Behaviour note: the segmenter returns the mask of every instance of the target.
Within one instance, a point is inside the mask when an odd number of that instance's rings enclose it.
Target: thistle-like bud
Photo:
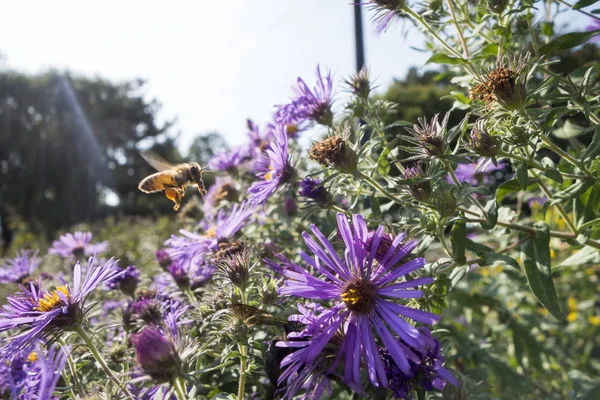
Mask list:
[[[132,336],[131,341],[134,345],[136,350],[136,356],[138,363],[143,370],[147,374],[157,383],[173,381],[180,373],[181,369],[181,361],[174,344],[172,340],[164,335],[155,327],[149,326],[144,329],[138,334]]]
[[[262,304],[266,306],[276,304],[279,299],[278,291],[278,287],[273,279],[269,279],[268,281],[264,282],[260,292],[261,296]]]
[[[351,174],[356,170],[358,161],[356,152],[351,147],[346,138],[336,135],[327,138],[319,142],[313,144],[309,152],[309,158],[318,162],[323,165],[332,167],[341,172]]]
[[[527,53],[518,57],[515,55],[512,61],[499,65],[480,80],[479,84],[470,90],[470,99],[474,101],[478,99],[483,101],[489,106],[491,103],[496,102],[508,110],[515,110],[523,107],[526,97],[526,74],[523,73],[527,66],[530,54]]]
[[[482,120],[478,120],[471,132],[469,145],[467,146],[476,154],[485,157],[493,157],[497,155],[500,148],[500,145],[498,140],[489,134]]]
[[[233,285],[243,290],[248,285],[250,274],[250,267],[251,261],[249,252],[242,242],[233,242],[231,243],[223,243],[219,244],[219,249],[214,256],[214,261],[219,270],[218,275],[228,281]]]
[[[424,214],[420,217],[420,227],[426,232],[430,234],[435,234],[437,230],[438,221],[436,216],[432,212]]]
[[[425,176],[421,168],[417,163],[411,167],[405,169],[404,174],[404,179],[410,179],[416,181],[413,183],[408,183],[407,186],[408,191],[413,197],[413,198],[419,202],[423,202],[428,200],[431,194],[432,190],[430,181],[424,180]]]
[[[369,72],[367,68],[363,66],[360,71],[354,74],[348,79],[345,82],[349,87],[353,94],[363,99],[368,99],[371,89],[371,85],[369,79]]]
[[[508,0],[487,0],[487,5],[488,9],[494,13],[498,14],[502,14],[506,8],[508,4]]]
[[[127,348],[122,344],[120,343],[115,343],[110,349],[110,350],[109,354],[112,361],[117,364],[122,363],[127,352]]]
[[[425,118],[418,118],[419,124],[414,124],[413,128],[406,128],[406,131],[412,134],[412,137],[408,137],[405,139],[416,146],[413,152],[418,154],[423,158],[440,157],[444,155],[446,151],[444,139],[446,129],[449,117],[449,113],[446,113],[441,124],[438,122],[439,114],[436,114],[429,123]]]

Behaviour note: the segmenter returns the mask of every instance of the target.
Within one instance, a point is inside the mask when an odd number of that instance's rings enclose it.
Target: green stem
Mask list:
[[[556,207],[568,226],[572,233],[577,234],[577,229],[573,222],[564,208],[561,204],[555,204],[554,206]],[[548,199],[552,199],[553,197],[551,192],[544,182],[543,182],[538,174],[533,170],[532,173],[538,180],[538,184]]]
[[[460,53],[459,53],[445,42],[425,20],[416,12],[407,5],[403,9],[404,12],[410,16],[420,25],[432,36],[449,52],[456,57],[460,59],[464,59]],[[476,72],[469,60],[465,60],[467,69],[475,76],[477,76]]]
[[[248,350],[247,346],[240,343],[238,343],[238,349],[240,353],[240,375],[238,385],[238,400],[243,400],[245,388],[246,370],[247,367],[246,360],[248,354]],[[247,304],[247,298],[246,294],[244,290],[240,290],[240,300],[242,304]]]
[[[457,30],[460,41],[464,50],[465,57],[467,60],[471,58],[470,57],[467,44],[465,39],[461,28],[457,21],[452,0],[446,0],[447,5],[450,12],[451,18]]]
[[[402,205],[406,203],[396,197],[384,188],[376,181],[367,175],[360,171],[356,170],[354,176],[368,183],[373,188],[378,191],[386,197],[395,202]]]
[[[187,395],[183,385],[180,379],[178,377],[176,380],[175,378],[174,386],[178,400],[185,400],[187,399]]]
[[[600,18],[597,16],[593,14],[580,9],[576,9],[575,11],[577,11],[591,18],[598,20],[600,20]],[[561,0],[557,0],[557,2],[561,3],[573,9],[573,5],[570,4],[565,1]]]
[[[442,229],[439,229],[438,232],[438,237],[440,240],[440,242],[445,251],[450,258],[453,258],[452,252],[450,250],[444,235],[444,233]]]
[[[77,389],[78,394],[83,395],[83,389],[77,373],[76,367],[71,354],[71,351],[67,351],[67,361],[69,368],[70,373],[73,378],[73,380]],[[68,348],[65,341],[60,337],[59,342],[65,352]],[[74,399],[76,398],[74,393],[72,393]],[[71,387],[71,393],[73,390]],[[70,382],[67,383],[70,385]]]
[[[125,396],[129,399],[134,400],[134,399],[130,392],[109,367],[101,356],[92,339],[82,327],[76,327],[75,331],[83,341],[86,345],[96,360],[107,375],[120,389]]]
[[[460,183],[454,171],[448,161],[442,159],[440,160],[450,175],[455,185],[460,185]],[[485,209],[477,199],[471,194],[469,198],[473,204],[477,206],[482,213],[485,218],[488,218],[488,215]]]
[[[539,137],[542,142],[550,149],[559,155],[572,165],[578,168],[586,174],[589,178],[596,179],[593,175],[586,167],[582,165],[574,158],[554,143],[546,136],[542,133]]]

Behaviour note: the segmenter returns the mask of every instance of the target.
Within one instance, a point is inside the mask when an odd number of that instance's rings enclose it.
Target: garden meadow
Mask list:
[[[395,23],[421,30],[430,65],[455,88],[442,99],[451,106],[409,121],[394,118],[399,105],[373,93],[376,71],[364,68],[351,76],[338,77],[315,59],[315,75],[297,78],[287,103],[276,105],[272,121],[262,127],[248,120],[246,144],[214,154],[201,171],[191,164],[163,168],[155,178],[156,194],[137,192],[136,196],[156,196],[170,206],[157,218],[113,217],[61,231],[48,243],[23,229],[0,263],[0,396],[7,399],[478,399],[600,399],[600,301],[597,296],[600,271],[600,67],[597,59],[580,56],[569,71],[561,70],[561,60],[583,48],[594,50],[600,33],[600,7],[594,0],[537,2],[501,0],[434,0],[422,3],[371,0],[362,5],[377,10],[373,24],[382,36]],[[567,30],[554,22],[564,12],[583,14],[590,26]],[[309,129],[320,133],[319,139],[303,147],[301,139]],[[336,88],[350,94],[343,100],[335,96]]]

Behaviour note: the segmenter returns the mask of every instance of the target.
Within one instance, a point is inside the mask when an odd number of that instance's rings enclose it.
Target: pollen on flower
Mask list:
[[[216,228],[215,226],[211,226],[210,228],[206,230],[206,234],[205,235],[210,238],[215,238],[217,236],[216,233]]]
[[[264,179],[268,181],[272,179],[273,177],[274,168],[271,166],[269,166],[269,172],[266,173],[264,177]]]
[[[37,361],[38,357],[37,358],[37,353],[34,351],[32,351],[28,356],[26,361],[33,362]]]
[[[54,309],[62,303],[63,301],[59,294],[59,292],[66,296],[70,296],[68,285],[64,285],[56,288],[55,290],[45,293],[43,297],[39,299],[38,304],[34,309],[38,311],[46,312]]]
[[[371,311],[375,302],[375,289],[372,283],[356,277],[347,284],[341,296],[341,298],[349,309],[355,312],[362,313],[367,313]]]

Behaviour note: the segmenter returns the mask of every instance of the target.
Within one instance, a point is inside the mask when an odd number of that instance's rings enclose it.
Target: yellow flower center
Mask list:
[[[70,296],[68,285],[60,286],[55,289],[55,290],[45,293],[43,297],[39,299],[38,304],[34,309],[38,311],[46,312],[52,310],[61,304],[63,300],[61,298],[58,293],[61,293],[68,297]]]
[[[341,298],[350,310],[361,314],[368,313],[373,309],[375,302],[375,288],[369,281],[358,278],[354,278],[349,282],[346,285],[341,295]]]
[[[268,181],[272,179],[273,177],[274,168],[271,166],[269,166],[269,172],[266,173],[264,177],[264,179]]]
[[[206,232],[206,236],[210,237],[211,238],[215,238],[216,236],[216,228],[215,226],[211,226]]]
[[[32,351],[28,356],[26,361],[33,362],[37,361],[37,353],[34,351]]]

